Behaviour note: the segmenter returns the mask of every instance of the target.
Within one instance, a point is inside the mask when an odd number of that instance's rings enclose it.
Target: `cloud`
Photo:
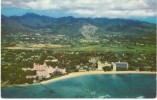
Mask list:
[[[2,0],[2,7],[14,7],[24,9],[41,10],[45,11],[44,10],[56,11],[59,10],[65,12],[63,13],[75,14],[80,16],[93,17],[107,17],[118,18],[139,17],[155,16],[157,15],[156,10],[156,0]]]

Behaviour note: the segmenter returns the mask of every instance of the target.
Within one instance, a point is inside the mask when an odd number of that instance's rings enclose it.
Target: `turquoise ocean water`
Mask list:
[[[5,87],[1,88],[1,94],[2,98],[155,98],[156,96],[156,75],[154,74],[101,74],[99,75],[88,75],[76,77],[58,81],[56,82],[45,84],[33,85],[27,86],[23,86]]]

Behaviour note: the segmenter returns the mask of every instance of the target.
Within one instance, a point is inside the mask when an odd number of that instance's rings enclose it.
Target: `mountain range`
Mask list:
[[[16,34],[20,32],[36,32],[41,33],[58,34],[62,34],[70,36],[83,36],[88,37],[89,35],[87,34],[91,34],[95,36],[101,36],[105,34],[115,34],[119,33],[131,35],[143,35],[156,34],[156,24],[146,23],[148,22],[143,22],[135,20],[123,19],[119,19],[97,18],[75,18],[71,16],[58,18],[55,18],[47,16],[39,15],[32,13],[26,13],[25,15],[19,16],[12,16],[8,17],[3,15],[1,15],[1,24],[2,34],[7,34],[12,33]]]

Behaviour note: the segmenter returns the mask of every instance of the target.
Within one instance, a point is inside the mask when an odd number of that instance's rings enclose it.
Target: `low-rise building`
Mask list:
[[[45,62],[58,62],[58,59],[55,58],[51,60],[45,60]]]
[[[105,66],[111,67],[111,64],[106,61],[107,62],[103,63],[100,61],[98,61],[98,70],[103,70],[103,67],[107,67]]]
[[[117,71],[117,70],[128,70],[128,68],[129,67],[127,62],[112,62],[112,63],[109,63],[107,61],[105,63],[102,63],[101,61],[96,62],[98,63],[98,70],[103,70],[104,67],[111,67],[112,68],[112,71]],[[113,68],[112,67],[113,67]]]
[[[31,75],[33,76],[29,75],[25,77],[27,78],[34,78],[39,77],[46,78],[50,78],[51,77],[50,74],[53,74],[55,72],[60,72],[62,74],[66,74],[66,69],[65,68],[63,69],[56,67],[54,68],[50,66],[47,66],[45,62],[44,63],[43,65],[37,64],[34,63],[34,65],[32,69],[30,68],[22,68],[23,71],[31,70],[35,71],[34,70],[36,71],[36,75]]]
[[[79,72],[83,72],[87,70],[83,68],[81,68],[80,67]]]

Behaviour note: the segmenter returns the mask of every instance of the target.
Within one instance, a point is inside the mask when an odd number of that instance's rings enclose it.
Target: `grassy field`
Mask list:
[[[35,44],[27,46],[22,45],[18,45],[13,47],[2,47],[2,49],[6,49],[19,50],[30,50],[43,49],[50,49],[54,48],[55,49],[61,48],[70,47],[67,45],[53,44]]]
[[[28,50],[43,49],[57,50],[62,51],[80,51],[95,52],[137,52],[152,53],[156,53],[156,47],[154,46],[128,46],[130,47],[120,46],[115,45],[109,46],[103,46],[99,45],[87,46],[80,46],[72,47],[60,45],[48,44],[50,45],[45,44],[39,45],[35,44],[29,47],[6,47],[1,49],[15,49]]]
[[[142,46],[144,47],[136,46],[132,46],[131,48],[127,48],[123,46],[109,46],[107,47],[99,45],[95,45],[93,46],[81,47],[83,46],[70,48],[67,50],[74,51],[91,51],[106,52],[110,52],[108,51],[113,52],[140,52],[151,53],[155,53],[156,51],[156,47],[154,46]]]

